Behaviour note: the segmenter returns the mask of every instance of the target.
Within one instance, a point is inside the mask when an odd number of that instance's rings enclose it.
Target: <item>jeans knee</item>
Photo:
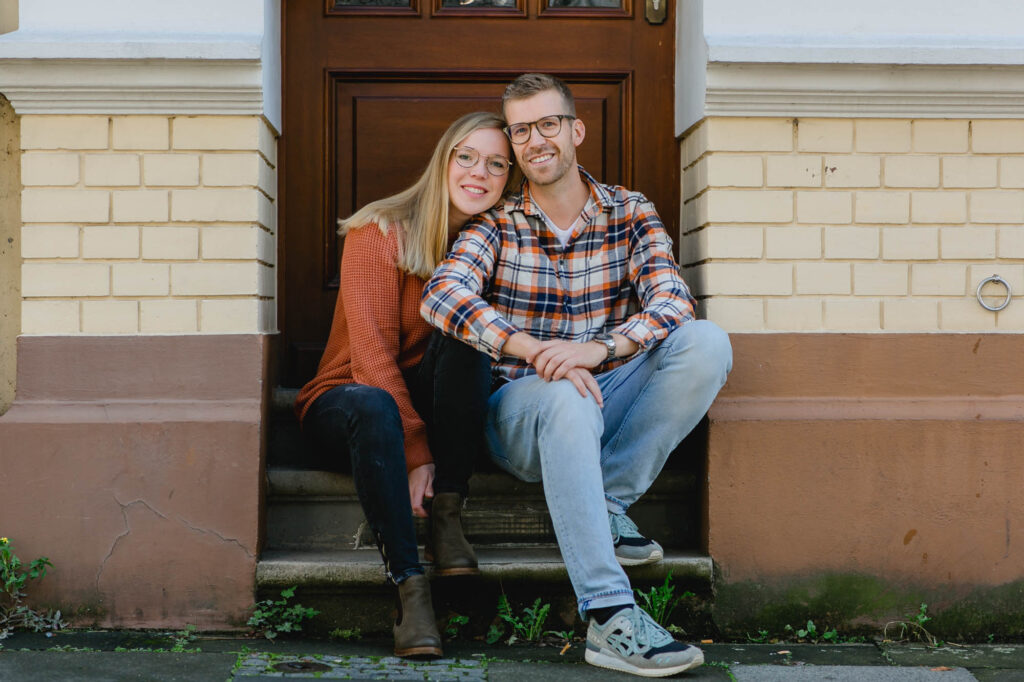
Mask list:
[[[723,382],[732,367],[732,347],[727,333],[715,323],[707,320],[694,320],[674,330],[668,339],[674,342],[677,335],[681,343],[672,346],[679,351],[695,355],[694,361],[690,363],[690,371],[704,372],[710,379],[720,377]]]

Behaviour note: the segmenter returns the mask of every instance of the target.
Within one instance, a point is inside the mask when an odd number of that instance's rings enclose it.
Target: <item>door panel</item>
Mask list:
[[[561,76],[573,90],[588,134],[578,153],[581,164],[599,180],[641,190],[655,202],[671,232],[675,233],[678,210],[678,153],[672,130],[674,35],[671,25],[651,26],[644,21],[640,4],[632,17],[614,2],[586,0],[577,4],[547,0],[492,1],[443,4],[440,0],[370,3],[359,0],[332,0],[325,9],[307,1],[291,0],[284,4],[284,122],[281,142],[280,273],[282,349],[279,380],[285,386],[299,386],[313,375],[328,333],[337,291],[341,244],[336,235],[336,221],[365,204],[408,186],[422,171],[438,137],[452,120],[469,111],[498,109],[503,87],[519,73],[541,71]]]

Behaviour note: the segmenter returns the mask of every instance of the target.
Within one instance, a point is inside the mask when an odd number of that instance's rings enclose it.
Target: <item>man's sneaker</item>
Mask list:
[[[635,523],[624,514],[617,514],[609,513],[609,520],[616,559],[623,566],[634,566],[655,563],[662,560],[664,555],[663,548],[656,542],[641,535]]]
[[[585,660],[593,665],[647,677],[664,677],[695,668],[704,662],[703,652],[698,648],[678,642],[663,628],[653,621],[645,611],[634,605],[615,614],[602,626],[593,618],[589,619],[585,656]]]

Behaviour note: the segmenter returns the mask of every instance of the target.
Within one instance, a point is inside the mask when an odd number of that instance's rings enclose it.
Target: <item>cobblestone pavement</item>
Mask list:
[[[261,654],[254,653],[243,659],[234,674],[235,680],[242,682],[288,678],[307,678],[361,680],[388,680],[446,682],[484,682],[487,678],[486,664],[474,660],[440,659],[422,662],[408,661],[396,657],[356,656],[305,656]]]

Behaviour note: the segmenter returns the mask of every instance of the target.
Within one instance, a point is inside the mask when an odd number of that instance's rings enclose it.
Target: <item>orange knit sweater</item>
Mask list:
[[[317,397],[335,386],[348,383],[357,383],[384,389],[397,402],[403,425],[407,471],[431,462],[425,425],[414,409],[401,372],[421,362],[432,328],[420,317],[419,306],[425,280],[397,269],[399,225],[391,225],[385,236],[375,223],[349,231],[345,239],[341,266],[340,287],[329,338],[315,378],[304,386],[297,397],[295,409],[301,421]]]

